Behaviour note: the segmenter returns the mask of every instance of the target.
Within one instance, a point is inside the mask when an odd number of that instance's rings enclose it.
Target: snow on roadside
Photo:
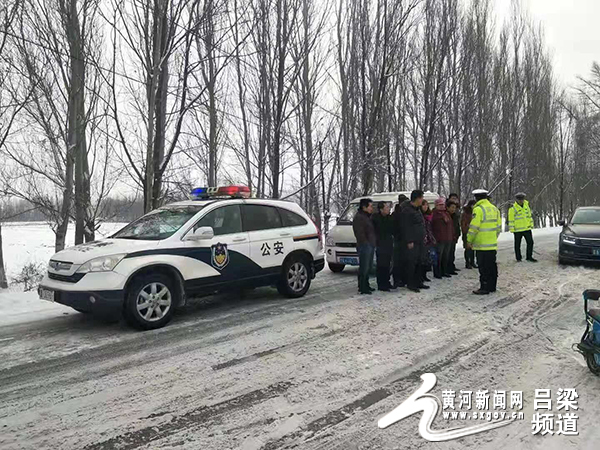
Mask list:
[[[2,225],[3,248],[4,254],[5,267],[9,281],[18,275],[26,264],[32,263],[39,264],[46,264],[50,257],[55,253],[54,248],[55,236],[49,225],[43,222],[9,222]],[[124,224],[116,223],[105,223],[97,232],[98,239],[108,236],[124,226]],[[74,245],[74,225],[70,225],[68,230],[67,239],[67,247]]]
[[[48,224],[41,222],[11,222],[3,224],[2,228],[5,266],[9,282],[17,276],[25,265],[32,263],[45,265],[54,253],[54,234]],[[66,306],[40,300],[36,291],[20,292],[20,286],[14,286],[5,290],[0,290],[0,326],[27,322],[78,313]],[[99,239],[109,235],[122,228],[124,224],[118,223],[105,223],[96,234]],[[67,246],[73,246],[74,228],[71,224],[68,231]]]
[[[71,314],[78,314],[74,310],[63,305],[40,300],[36,291],[27,292],[20,292],[8,289],[6,290],[0,290],[0,326],[11,325],[56,317]]]

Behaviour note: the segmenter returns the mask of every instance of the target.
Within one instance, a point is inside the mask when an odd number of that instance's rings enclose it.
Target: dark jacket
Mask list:
[[[471,207],[465,206],[462,213],[460,221],[461,230],[462,232],[463,240],[465,240],[468,233],[469,226],[473,217],[473,212]]]
[[[411,206],[410,200],[406,200],[400,204],[400,203],[395,206],[394,212],[392,216],[394,224],[394,236],[396,241],[398,242],[402,241],[402,212],[407,206]]]
[[[420,207],[414,207],[409,201],[408,205],[402,208],[400,214],[401,239],[399,240],[403,243],[414,243],[421,246],[424,242],[426,229],[423,216]]]
[[[365,244],[369,244],[374,247],[376,246],[376,236],[374,226],[369,214],[360,209],[356,214],[353,220],[353,231],[357,241],[357,248]]]
[[[390,215],[384,216],[380,213],[372,215],[372,219],[375,230],[377,245],[377,247],[387,247],[391,248],[393,246],[394,222],[394,218]]]
[[[438,243],[450,242],[454,241],[454,226],[453,221],[448,211],[435,209],[433,212],[432,226],[433,232],[435,238]]]
[[[460,215],[461,215],[459,210],[457,209],[454,214],[451,215],[452,221],[453,221],[454,231],[454,241],[457,242],[461,235]]]

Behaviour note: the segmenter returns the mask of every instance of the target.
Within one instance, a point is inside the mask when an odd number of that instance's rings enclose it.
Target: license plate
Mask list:
[[[359,261],[358,257],[340,257],[339,259],[339,263],[343,264],[352,265],[359,265]]]
[[[600,256],[600,249],[593,249],[593,255],[596,256]]]
[[[47,301],[54,302],[55,300],[55,291],[49,290],[50,289],[39,288],[38,292],[40,300],[41,299]]]

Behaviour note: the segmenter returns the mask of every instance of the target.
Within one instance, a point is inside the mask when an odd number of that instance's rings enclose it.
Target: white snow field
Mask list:
[[[5,266],[9,282],[19,275],[22,268],[27,264],[41,264],[45,266],[54,253],[54,234],[48,224],[40,222],[14,222],[3,224],[2,228]],[[35,291],[23,292],[20,286],[12,286],[6,290],[0,290],[0,326],[15,323],[42,319],[64,315],[75,314],[74,310],[63,305],[40,301]],[[125,225],[120,223],[104,223],[97,233],[97,239],[110,235]],[[70,225],[68,232],[67,246],[73,245],[74,235],[74,226]]]
[[[35,294],[4,293],[0,331],[0,449],[9,449],[242,449],[259,450],[277,449],[378,450],[401,449],[596,449],[600,434],[597,424],[600,411],[600,379],[589,372],[581,356],[570,349],[580,339],[585,325],[581,294],[586,288],[600,288],[600,274],[595,266],[557,266],[558,230],[540,230],[535,232],[537,264],[514,262],[511,236],[503,235],[499,253],[499,292],[483,298],[470,294],[477,285],[477,271],[462,270],[458,276],[432,283],[430,290],[417,295],[404,290],[358,297],[355,268],[336,275],[326,270],[318,274],[305,298],[292,300],[280,297],[274,289],[262,288],[240,295],[222,295],[191,301],[165,329],[136,333],[121,322],[108,324],[83,314],[37,309]],[[423,439],[418,431],[421,412],[382,430],[376,422],[408,398],[421,385],[420,374],[435,373],[438,381],[431,393],[441,399],[443,390],[523,391],[523,418],[499,429],[436,444]],[[578,436],[532,434],[535,389],[550,389],[554,399],[559,388],[575,388],[578,394]],[[431,427],[436,430],[477,424],[482,421],[450,421],[438,416]],[[554,421],[562,413],[553,401]]]

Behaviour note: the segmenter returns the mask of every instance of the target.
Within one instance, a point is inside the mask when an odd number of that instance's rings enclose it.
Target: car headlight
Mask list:
[[[118,264],[127,254],[116,254],[97,258],[88,261],[81,265],[77,271],[78,273],[101,272],[105,272],[112,271]]]
[[[331,237],[327,235],[326,238],[326,245],[331,247],[335,245],[334,239]]]
[[[565,243],[572,244],[577,244],[577,239],[573,236],[563,235],[562,237],[562,241]]]

